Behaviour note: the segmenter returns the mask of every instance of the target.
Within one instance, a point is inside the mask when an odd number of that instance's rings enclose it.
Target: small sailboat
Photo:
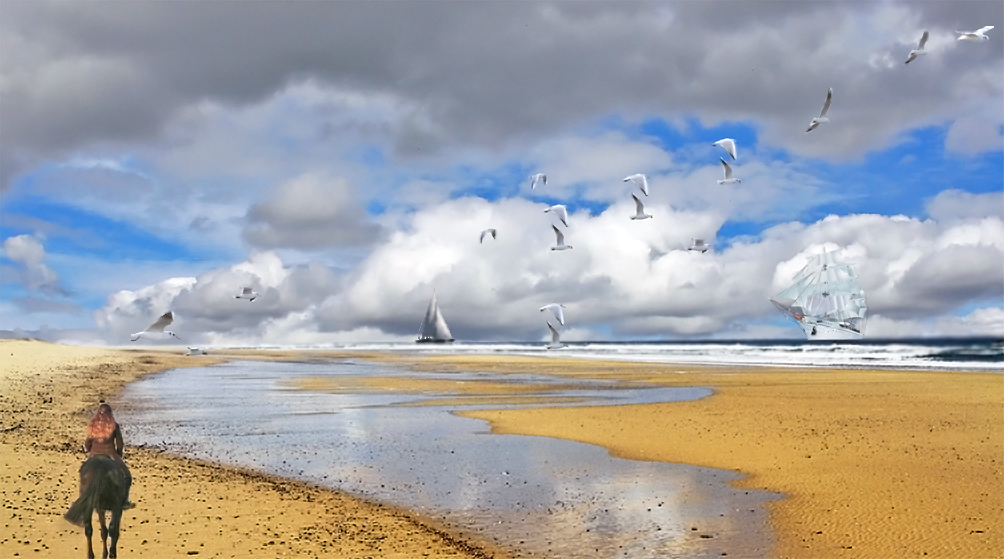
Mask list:
[[[436,342],[440,343],[453,342],[454,339],[438,306],[437,298],[434,291],[431,299],[423,322],[416,343],[427,343]]]
[[[806,265],[796,276],[794,284],[769,299],[779,311],[796,321],[810,340],[849,340],[862,338],[867,305],[854,268],[850,265],[839,261],[836,256],[836,251],[829,251],[812,257]]]

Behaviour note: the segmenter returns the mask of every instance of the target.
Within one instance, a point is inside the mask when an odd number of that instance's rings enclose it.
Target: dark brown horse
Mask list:
[[[96,455],[87,459],[80,469],[80,495],[64,516],[67,521],[84,528],[87,539],[88,559],[95,559],[91,541],[93,532],[91,521],[93,511],[97,511],[101,530],[102,550],[102,559],[117,558],[116,548],[119,535],[119,529],[123,508],[127,500],[131,479],[122,464],[106,455]],[[106,510],[111,512],[111,521],[106,526],[105,517]],[[107,540],[110,535],[110,544]]]

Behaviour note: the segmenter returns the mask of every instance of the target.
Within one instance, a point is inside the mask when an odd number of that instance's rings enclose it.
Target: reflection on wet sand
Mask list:
[[[542,375],[496,375],[485,373],[413,373],[384,365],[350,362],[327,364],[240,362],[205,368],[177,370],[136,382],[127,389],[128,400],[145,403],[121,421],[130,426],[132,440],[195,456],[253,468],[315,482],[423,512],[450,525],[493,539],[520,554],[571,557],[717,557],[768,553],[770,538],[762,503],[773,494],[733,490],[726,484],[737,476],[730,472],[690,466],[612,458],[604,449],[571,441],[518,435],[489,435],[486,423],[453,415],[456,409],[526,405],[527,397],[554,405],[606,405],[694,399],[710,393],[701,388],[659,388],[609,381],[559,379]]]

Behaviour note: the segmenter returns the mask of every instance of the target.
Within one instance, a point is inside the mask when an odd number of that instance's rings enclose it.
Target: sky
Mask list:
[[[549,341],[542,305],[565,304],[564,341],[800,338],[803,332],[767,300],[786,287],[811,255],[830,249],[856,268],[869,305],[866,337],[1004,335],[1004,4],[998,1],[713,2],[56,2],[8,0],[0,5],[0,328],[65,342],[121,345],[169,309],[176,315],[172,328],[187,345],[302,345],[414,340],[433,291],[455,338],[465,341]],[[552,204],[567,205],[570,223],[560,226],[572,250],[554,251]],[[958,41],[955,31],[991,26],[986,42]],[[829,121],[806,133],[831,87]],[[649,197],[622,179],[637,172],[649,176]],[[728,159],[741,183],[722,185],[721,156]],[[653,218],[633,221],[635,192]],[[927,30],[926,55],[903,64]],[[685,250],[696,236],[714,246],[705,254]],[[735,138],[737,161],[712,142]],[[256,301],[234,299],[243,284],[261,293]],[[547,173],[548,183],[531,189],[530,174]],[[480,244],[479,232],[491,226],[499,235]]]

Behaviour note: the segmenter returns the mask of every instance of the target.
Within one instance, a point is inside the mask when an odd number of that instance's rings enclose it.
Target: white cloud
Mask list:
[[[983,333],[993,325],[1004,286],[1004,222],[998,217],[958,219],[946,222],[874,215],[831,216],[812,224],[786,223],[769,229],[758,239],[747,239],[702,255],[685,251],[695,231],[713,231],[721,224],[712,212],[678,211],[658,202],[649,207],[655,218],[639,222],[629,220],[631,202],[619,201],[598,216],[574,212],[565,233],[572,251],[552,252],[551,216],[541,211],[547,206],[516,198],[489,202],[479,198],[459,198],[421,209],[412,214],[408,226],[388,236],[356,267],[341,277],[317,262],[290,267],[272,253],[253,253],[248,261],[191,278],[171,280],[140,291],[114,294],[100,316],[144,314],[144,320],[173,307],[191,336],[220,343],[309,344],[364,340],[408,340],[415,334],[433,289],[457,339],[541,339],[547,335],[539,307],[552,301],[566,304],[566,339],[784,335],[789,333],[770,324],[780,319],[766,298],[784,288],[809,254],[835,248],[857,269],[870,307],[869,337],[921,332]],[[238,285],[247,283],[257,286],[263,297],[253,303],[232,299]],[[985,309],[964,319],[952,318],[958,308],[981,303]],[[498,239],[478,243],[478,232],[488,226],[498,229]]]
[[[40,291],[48,295],[68,294],[66,290],[60,283],[58,275],[45,264],[46,254],[41,242],[29,235],[20,235],[6,238],[3,244],[4,252],[7,258],[21,265],[18,271],[21,286],[29,291]]]

